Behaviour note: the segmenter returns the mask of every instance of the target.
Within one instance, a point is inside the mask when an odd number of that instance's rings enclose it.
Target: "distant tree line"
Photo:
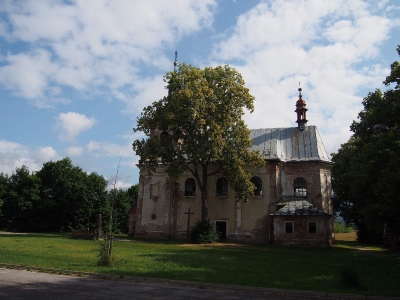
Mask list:
[[[128,233],[128,213],[132,206],[136,204],[138,185],[134,185],[127,189],[107,189],[107,181],[101,176],[95,173],[86,174],[79,166],[73,166],[69,157],[55,162],[51,161],[44,163],[42,169],[36,172],[30,172],[26,166],[19,167],[10,175],[0,173],[0,229],[9,231],[24,232],[69,232],[75,229],[85,230],[94,228],[96,223],[96,214],[102,214],[104,230],[108,230],[111,204],[114,200],[112,224],[114,233]]]

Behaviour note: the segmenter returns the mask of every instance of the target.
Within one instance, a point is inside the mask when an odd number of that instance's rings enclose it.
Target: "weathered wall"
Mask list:
[[[270,233],[270,214],[277,212],[274,204],[281,195],[294,195],[293,182],[298,177],[304,178],[307,183],[307,197],[313,204],[327,212],[332,214],[331,201],[330,171],[331,166],[327,164],[311,162],[303,163],[284,163],[277,161],[267,161],[264,168],[251,170],[252,176],[259,176],[262,180],[263,188],[261,196],[251,196],[247,203],[238,202],[232,189],[228,189],[228,196],[216,196],[216,181],[223,174],[217,174],[209,178],[208,187],[209,212],[208,217],[213,221],[227,221],[227,239],[231,241],[256,242],[268,242]],[[196,196],[184,196],[186,178],[193,178],[192,174],[188,171],[183,174],[177,183],[172,182],[165,173],[165,168],[161,167],[152,175],[146,175],[141,172],[139,184],[139,189],[135,236],[167,238],[168,237],[187,238],[188,216],[185,212],[191,211],[190,220],[190,226],[194,225],[196,221],[201,219],[201,197],[199,187],[196,186]],[[298,238],[289,241],[280,239],[276,240],[275,235],[275,243],[293,244]],[[333,218],[328,227],[333,228]],[[305,224],[299,223],[300,228]]]
[[[160,238],[168,237],[171,233],[171,200],[173,185],[168,180],[163,168],[159,168],[156,173],[149,175],[140,174],[139,186],[137,216],[136,229],[135,236],[156,237],[162,237]]]
[[[313,246],[326,247],[332,243],[332,239],[330,237],[330,218],[326,219],[322,217],[303,217],[287,216],[283,217],[279,216],[274,216],[273,220],[274,228],[274,245],[295,246]],[[284,222],[287,221],[292,221],[294,225],[294,233],[285,233]],[[317,233],[308,233],[308,222],[317,222]]]

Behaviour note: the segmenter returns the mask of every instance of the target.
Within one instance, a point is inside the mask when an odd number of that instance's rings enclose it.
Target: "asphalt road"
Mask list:
[[[121,300],[128,299],[172,299],[176,300],[185,299],[229,299],[233,300],[246,299],[260,299],[277,300],[302,299],[275,295],[256,294],[241,292],[230,290],[222,290],[180,286],[156,283],[139,283],[123,281],[115,281],[99,279],[42,273],[19,270],[0,268],[0,300],[19,300],[23,299],[38,300],[48,300],[59,299],[57,300],[75,299],[79,300],[104,299],[110,300],[115,299]]]

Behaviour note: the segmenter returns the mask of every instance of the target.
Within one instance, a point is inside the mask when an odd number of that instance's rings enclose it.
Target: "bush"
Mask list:
[[[353,228],[349,226],[344,225],[346,224],[341,224],[335,221],[334,224],[334,229],[335,233],[349,233],[353,232]]]
[[[342,287],[342,288],[349,289],[354,289],[359,290],[362,288],[358,272],[357,271],[354,267],[350,266],[345,266],[347,267],[342,268],[339,273],[340,283]]]
[[[197,221],[195,225],[191,227],[190,234],[190,239],[192,243],[201,244],[205,244],[217,242],[219,239],[219,235],[214,225],[211,221],[212,220],[208,220],[206,221]]]
[[[98,250],[99,251],[98,255],[99,259],[97,263],[98,266],[113,267],[115,266],[115,260],[113,256],[110,257],[109,253],[109,249],[111,240],[107,237],[105,237],[105,238],[100,244],[100,246]]]

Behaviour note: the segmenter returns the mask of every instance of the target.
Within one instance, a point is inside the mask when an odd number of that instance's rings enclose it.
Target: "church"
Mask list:
[[[253,150],[259,150],[265,161],[264,167],[251,169],[251,180],[255,186],[254,195],[250,196],[248,202],[237,201],[234,190],[230,188],[227,179],[220,174],[215,174],[209,181],[209,201],[208,216],[215,225],[222,241],[254,243],[270,243],[275,245],[327,247],[334,242],[331,176],[332,163],[328,156],[316,126],[308,126],[306,102],[302,97],[302,89],[299,87],[299,95],[296,104],[297,126],[285,128],[268,128],[252,129],[250,135]],[[176,183],[168,177],[163,166],[158,167],[157,171],[149,175],[139,166],[140,171],[138,201],[137,206],[130,212],[129,233],[138,237],[187,239],[190,227],[201,218],[201,199],[196,187],[196,182],[189,170],[182,174]],[[156,129],[152,131],[152,136],[160,136],[164,131]]]

